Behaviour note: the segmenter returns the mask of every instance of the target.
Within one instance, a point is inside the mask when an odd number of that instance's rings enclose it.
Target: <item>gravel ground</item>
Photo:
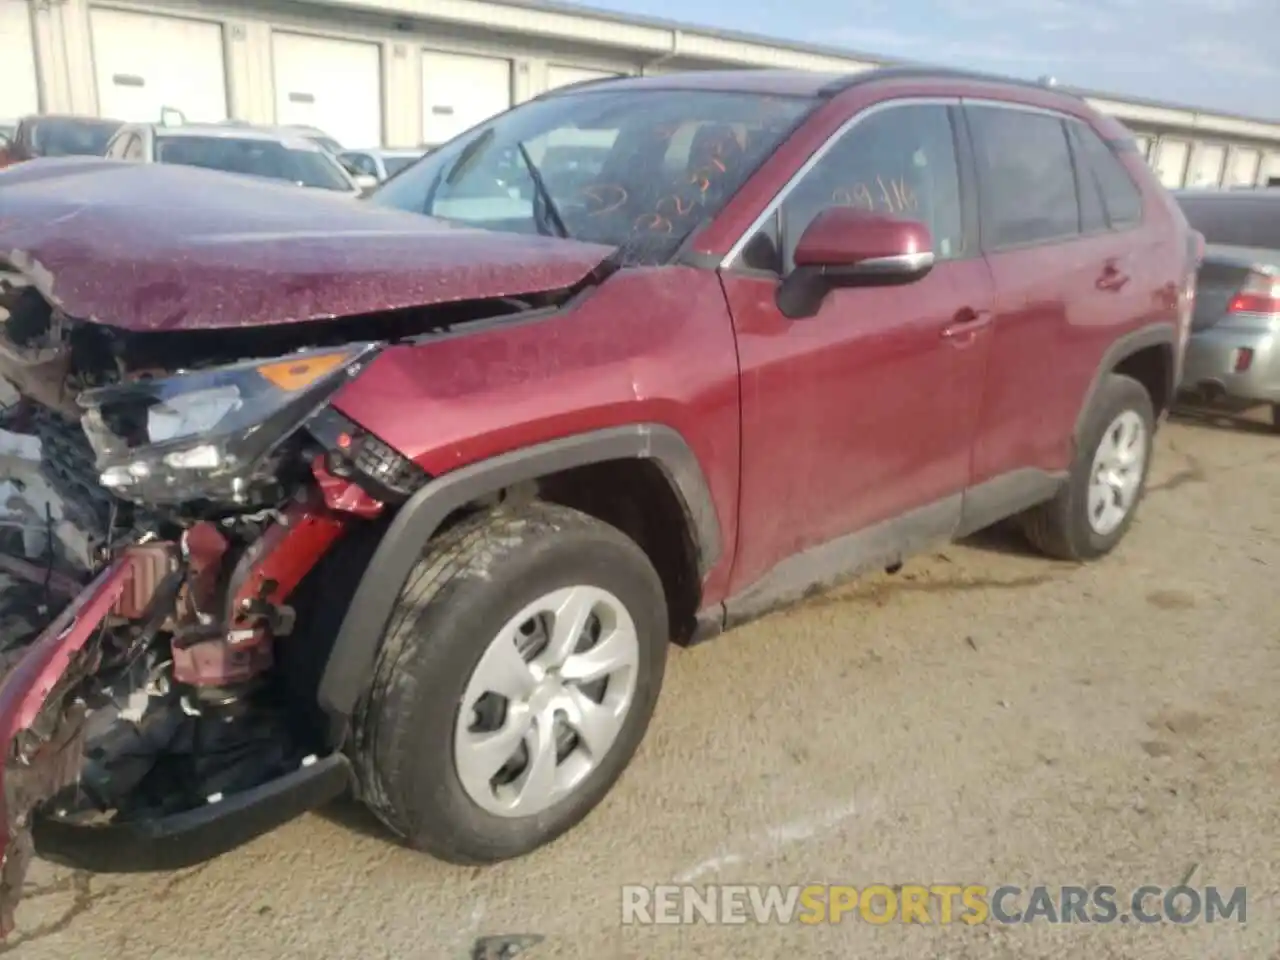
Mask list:
[[[15,936],[0,951],[28,960],[116,956],[137,960],[464,959],[483,934],[535,934],[545,939],[521,958],[1021,958],[1280,959],[1280,720],[1276,692],[1280,684],[1280,439],[1253,426],[1181,421],[1162,431],[1152,489],[1130,537],[1110,559],[1083,569],[1039,560],[998,534],[910,563],[898,575],[872,578],[674,656],[654,728],[630,772],[601,809],[561,842],[524,860],[483,871],[451,868],[396,847],[358,809],[345,805],[301,820],[235,853],[187,872],[158,876],[88,876],[36,863]],[[621,927],[620,886],[629,883],[914,883],[1175,885],[1190,873],[1192,885],[1248,886],[1248,922],[1184,925],[885,925]]]

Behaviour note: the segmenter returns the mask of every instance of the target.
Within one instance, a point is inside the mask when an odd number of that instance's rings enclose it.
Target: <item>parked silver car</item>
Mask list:
[[[1206,237],[1205,255],[1198,274],[1195,309],[1180,389],[1201,402],[1240,411],[1263,404],[1269,405],[1273,425],[1280,432],[1280,188],[1261,188],[1237,191],[1183,191],[1174,193],[1190,224]]]
[[[122,127],[107,145],[105,156],[110,159],[149,163],[174,163],[292,182],[301,187],[325,190],[354,197],[361,196],[362,190],[334,155],[308,138],[277,130],[220,124],[171,126],[160,124],[129,124]]]

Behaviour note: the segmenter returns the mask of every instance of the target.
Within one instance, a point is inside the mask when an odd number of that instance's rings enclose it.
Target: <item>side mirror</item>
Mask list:
[[[787,318],[798,319],[815,315],[827,293],[839,287],[897,285],[915,282],[927,274],[933,266],[932,238],[928,227],[920,222],[842,206],[827,209],[818,215],[802,233],[794,253],[795,268],[780,282],[777,295],[778,307]]]
[[[371,191],[378,186],[379,182],[377,177],[368,174],[356,173],[353,177],[354,181],[358,187],[365,191]]]

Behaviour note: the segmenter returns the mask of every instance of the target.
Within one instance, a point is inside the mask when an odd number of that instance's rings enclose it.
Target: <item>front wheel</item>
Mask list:
[[[644,552],[619,530],[572,509],[536,502],[514,510],[502,509],[463,522],[431,544],[403,589],[382,648],[372,687],[359,712],[355,749],[363,799],[385,823],[411,845],[448,861],[472,864],[502,861],[530,852],[569,830],[600,803],[628,764],[647,730],[663,679],[669,632],[662,582]]]
[[[1054,499],[1027,512],[1020,519],[1025,536],[1038,550],[1055,559],[1087,561],[1109,553],[1126,534],[1145,489],[1155,430],[1155,416],[1151,397],[1141,383],[1127,376],[1110,373],[1100,386],[1088,414],[1067,482]]]

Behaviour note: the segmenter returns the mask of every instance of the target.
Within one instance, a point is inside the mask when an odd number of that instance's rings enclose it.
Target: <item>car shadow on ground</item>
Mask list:
[[[366,837],[389,843],[399,843],[398,838],[363,804],[349,793],[313,811],[314,815],[321,817],[341,827]]]
[[[1169,417],[1172,422],[1193,428],[1217,430],[1232,430],[1259,435],[1273,435],[1280,431],[1269,422],[1269,412],[1265,409],[1238,412],[1179,404],[1170,410]]]
[[[1015,556],[1032,556],[1037,554],[1018,527],[1017,523],[1011,519],[1002,521],[958,541],[961,546],[986,552]]]

